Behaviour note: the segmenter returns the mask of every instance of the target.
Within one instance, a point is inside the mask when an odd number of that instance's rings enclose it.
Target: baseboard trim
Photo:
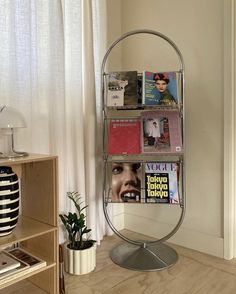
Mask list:
[[[194,231],[181,227],[176,234],[169,239],[168,242],[185,247],[191,249],[195,250],[218,257],[223,258],[224,256],[224,242],[223,238],[207,234],[200,232]],[[125,219],[125,229],[135,232],[150,236],[158,239],[164,236],[163,232],[168,232],[168,228],[170,231],[171,229],[170,225],[166,224],[157,224],[150,226],[140,225],[129,217]],[[158,226],[159,236],[155,231]]]
[[[199,251],[208,254],[218,257],[223,258],[224,256],[224,242],[223,238],[222,238],[215,236],[205,234],[200,232],[190,231],[183,228],[182,227],[173,237],[169,239],[169,242],[178,245],[191,249]]]
[[[113,226],[114,224],[115,229],[119,231],[124,229],[124,213],[119,213],[121,214],[114,215],[113,218]]]

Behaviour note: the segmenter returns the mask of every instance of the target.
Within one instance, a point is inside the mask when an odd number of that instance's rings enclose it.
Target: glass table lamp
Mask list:
[[[0,148],[0,159],[3,158],[12,158],[24,156],[26,156],[29,154],[26,152],[20,152],[15,150],[14,145],[14,129],[18,128],[22,128],[26,127],[26,123],[24,118],[23,115],[14,108],[9,106],[0,106],[0,134],[5,135],[6,137],[5,143],[8,142],[5,145],[1,143]],[[4,149],[3,145],[6,147]]]

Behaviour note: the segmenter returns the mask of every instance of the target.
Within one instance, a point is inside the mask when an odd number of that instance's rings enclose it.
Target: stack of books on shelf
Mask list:
[[[35,256],[23,249],[19,247],[18,247],[8,250],[2,250],[0,253],[0,285],[4,284],[31,272],[32,272],[46,266],[46,261],[43,260]]]

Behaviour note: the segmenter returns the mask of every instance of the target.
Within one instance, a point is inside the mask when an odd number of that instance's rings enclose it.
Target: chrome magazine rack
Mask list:
[[[125,268],[142,271],[154,271],[167,268],[175,264],[178,259],[178,254],[174,249],[164,243],[177,232],[183,221],[186,208],[185,183],[185,179],[184,156],[185,150],[184,113],[184,64],[182,54],[174,42],[164,35],[156,31],[150,30],[134,30],[123,35],[110,45],[104,57],[101,70],[103,79],[101,87],[103,100],[103,140],[104,162],[103,201],[103,207],[106,220],[112,231],[124,241],[126,241],[117,246],[111,251],[110,256],[113,262]],[[181,78],[181,92],[182,102],[178,109],[180,113],[181,121],[181,127],[184,153],[180,155],[175,155],[181,166],[181,175],[179,181],[179,189],[180,201],[179,206],[181,211],[178,222],[172,230],[162,238],[153,241],[145,240],[142,241],[129,239],[116,229],[109,216],[107,206],[112,203],[108,202],[108,182],[107,178],[108,168],[108,162],[111,162],[117,159],[110,159],[106,151],[107,149],[107,119],[109,116],[109,110],[106,105],[105,93],[105,80],[106,76],[105,69],[107,60],[113,48],[125,39],[135,34],[148,34],[153,35],[164,40],[173,48],[177,55],[180,65],[179,71]],[[134,160],[144,162],[146,161],[145,156],[137,155]],[[139,109],[143,107],[145,108],[145,105],[139,105]],[[123,162],[128,160],[123,158]],[[153,154],[152,161],[154,156]]]

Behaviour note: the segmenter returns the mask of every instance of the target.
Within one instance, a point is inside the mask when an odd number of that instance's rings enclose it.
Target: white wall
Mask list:
[[[167,0],[163,1],[157,0],[108,0],[109,13],[108,28],[110,37],[118,38],[122,33],[138,29],[149,29],[161,32],[175,42],[182,53],[185,62],[186,72],[186,141],[187,210],[184,222],[180,229],[170,241],[191,248],[219,256],[223,256],[223,1],[219,0]],[[123,43],[122,50],[122,69],[136,69],[140,71],[144,69],[157,70],[168,70],[178,66],[174,52],[166,42],[149,37],[136,36],[131,38]],[[134,205],[126,205],[124,222],[126,228],[156,237],[160,237],[168,233],[177,221],[179,213],[177,207],[166,207],[154,205],[140,208]],[[114,7],[120,4],[120,15]],[[120,62],[118,67],[113,69],[119,70]],[[118,26],[120,31],[116,30]]]

